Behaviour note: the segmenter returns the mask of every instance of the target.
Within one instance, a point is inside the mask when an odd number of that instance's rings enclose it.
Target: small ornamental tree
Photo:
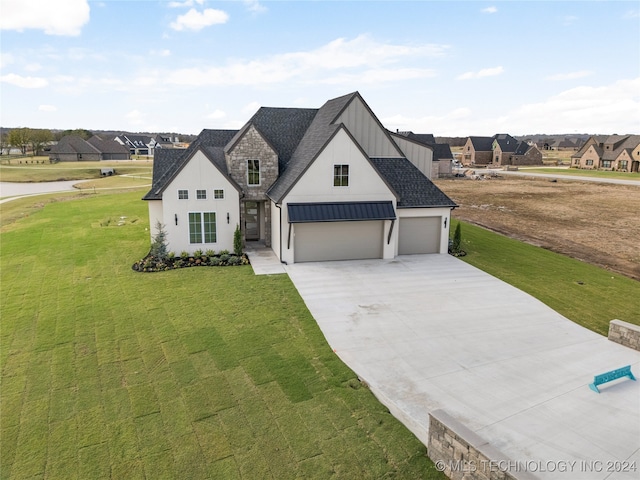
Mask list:
[[[461,250],[461,225],[462,224],[458,223],[454,232],[454,234],[452,248],[453,253],[459,253]]]
[[[153,238],[150,251],[150,255],[154,256],[155,258],[163,261],[167,259],[168,253],[168,246],[167,246],[165,226],[159,221],[157,221],[156,226],[157,234]]]
[[[238,256],[242,254],[242,234],[239,225],[237,225],[234,234],[234,253]]]

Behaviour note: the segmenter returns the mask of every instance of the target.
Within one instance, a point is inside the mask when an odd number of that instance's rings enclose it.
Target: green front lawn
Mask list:
[[[520,242],[473,225],[462,222],[462,247],[469,254],[463,260],[500,279],[534,296],[564,316],[583,326],[606,336],[610,319],[618,319],[640,325],[640,308],[638,308],[640,295],[640,283],[629,278],[547,250]],[[451,232],[454,231],[457,221],[453,220]]]
[[[425,455],[425,447],[380,404],[331,350],[287,275],[254,277],[251,267],[203,267],[148,274],[132,272],[131,265],[149,249],[147,210],[140,191],[115,195],[99,194],[46,204],[2,229],[0,267],[2,271],[0,349],[1,372],[0,475],[3,479],[34,478],[63,479],[128,478],[230,479],[297,478],[444,478]],[[0,206],[1,216],[12,202]],[[124,218],[124,226],[110,220]]]

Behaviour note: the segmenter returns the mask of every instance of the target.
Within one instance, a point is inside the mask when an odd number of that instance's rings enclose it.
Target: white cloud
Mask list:
[[[398,63],[407,58],[414,63],[418,57],[439,57],[444,55],[449,46],[432,44],[422,45],[395,45],[376,42],[367,35],[361,35],[352,40],[340,38],[311,51],[295,52],[274,55],[263,59],[240,61],[221,67],[216,66],[179,69],[166,74],[166,82],[171,84],[201,86],[240,85],[260,85],[278,83],[297,78],[302,79],[324,78],[319,82],[332,83],[340,83],[349,82],[361,75],[366,74],[368,83],[375,82],[377,73],[379,81],[399,80],[409,78],[423,78],[433,76],[433,70],[421,68],[409,68],[397,67]],[[369,65],[377,65],[378,69],[369,69]]]
[[[568,16],[563,17],[562,22],[564,26],[570,26],[574,24],[578,19],[580,17],[570,15],[566,15]]]
[[[80,35],[82,27],[89,22],[90,14],[90,8],[87,0],[2,0],[2,16],[0,16],[0,30],[16,30],[21,32],[25,29],[34,29],[43,30],[47,34],[53,35],[72,36]]]
[[[498,11],[497,7],[493,6],[491,6],[480,10],[484,13],[487,13],[492,14],[497,12]]]
[[[557,74],[546,77],[546,80],[551,80],[555,81],[568,80],[582,78],[589,76],[593,74],[593,72],[588,70],[579,71],[564,73]]]
[[[633,19],[640,18],[640,10],[629,10],[624,14],[623,18],[628,19]]]
[[[243,0],[243,2],[246,6],[249,11],[256,14],[263,13],[267,11],[267,8],[263,5],[261,4],[259,0]]]
[[[344,73],[320,79],[318,83],[329,84],[351,84],[355,85],[372,84],[396,81],[413,80],[423,78],[431,78],[437,75],[432,69],[406,68],[389,68],[387,69],[374,69],[351,73]]]
[[[39,111],[48,112],[53,112],[57,111],[57,107],[53,105],[52,105],[42,104],[44,105],[39,105],[38,109]]]
[[[504,72],[504,68],[501,66],[496,67],[483,69],[476,72],[470,71],[455,77],[459,80],[465,80],[478,78],[482,78],[492,76],[496,76],[501,74]]]
[[[226,113],[219,109],[217,109],[205,116],[208,119],[218,120],[226,117]]]
[[[497,126],[496,131],[501,129],[523,133],[552,133],[584,132],[596,134],[617,134],[637,133],[640,128],[640,77],[636,78],[621,80],[609,85],[598,87],[581,86],[564,91],[541,102],[524,105],[504,117],[503,124]]]
[[[0,76],[0,82],[4,82],[13,85],[23,88],[42,88],[47,86],[48,82],[45,78],[37,77],[26,77],[11,73],[6,75]]]
[[[175,22],[170,23],[171,28],[177,31],[188,30],[198,31],[205,27],[206,27],[216,24],[223,24],[227,22],[230,16],[225,12],[221,10],[211,9],[206,9],[200,12],[192,8],[186,14],[178,16]]]
[[[171,8],[177,8],[190,7],[194,6],[194,4],[202,5],[204,4],[204,0],[186,0],[181,2],[179,1],[173,1],[169,2],[168,6]]]

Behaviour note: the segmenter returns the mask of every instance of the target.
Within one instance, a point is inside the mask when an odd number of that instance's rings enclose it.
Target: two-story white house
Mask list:
[[[415,143],[405,152],[381,124],[357,91],[328,101],[319,109],[261,107],[241,130],[204,130],[187,150],[156,150],[152,188],[144,198],[149,204],[151,237],[155,237],[157,221],[164,225],[170,250],[176,252],[202,250],[233,250],[233,232],[239,226],[245,241],[260,241],[272,248],[280,260],[287,263],[313,261],[395,257],[401,254],[428,253],[447,253],[451,209],[457,205],[429,180],[432,169],[432,149]]]

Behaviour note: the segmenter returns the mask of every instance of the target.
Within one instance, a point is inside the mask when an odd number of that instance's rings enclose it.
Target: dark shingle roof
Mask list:
[[[68,135],[61,138],[59,142],[51,147],[50,153],[55,154],[99,154],[100,152],[97,148],[86,141],[79,136],[75,135]]]
[[[518,145],[518,140],[511,136],[507,134],[499,134],[494,137],[500,148],[503,152],[515,152]]]
[[[398,208],[424,207],[455,207],[458,205],[446,195],[414,165],[405,158],[371,158],[370,161],[398,196],[397,205]]]
[[[170,176],[171,172],[175,171],[181,163],[181,157],[185,154],[186,150],[174,149],[159,149],[154,151],[153,173],[152,186],[150,190],[143,198],[145,200],[158,200],[162,199],[162,179],[166,176]]]
[[[252,123],[274,148],[278,155],[279,163],[279,167],[281,172],[285,170],[296,148],[311,124],[319,109],[284,108],[262,107],[256,113],[248,123]]]
[[[350,94],[327,101],[317,112],[305,134],[295,150],[285,170],[267,193],[268,197],[279,203],[328,142],[341,126],[332,123],[358,93],[354,92]]]
[[[200,133],[196,139],[186,150],[174,149],[159,149],[154,151],[154,162],[152,188],[143,198],[145,200],[158,200],[162,199],[162,193],[164,189],[183,167],[197,150],[202,150],[212,162],[215,165],[220,169],[223,174],[227,175],[227,170],[223,148],[234,136],[238,132],[235,130],[211,130],[205,129]],[[235,184],[230,178],[231,182]]]
[[[129,154],[129,149],[115,140],[106,140],[96,135],[95,135],[87,141],[89,143],[97,149],[102,153],[113,154]]]
[[[436,144],[431,145],[433,149],[433,161],[447,160],[451,160],[454,158],[450,148],[449,144]]]
[[[492,144],[495,137],[486,137],[472,136],[468,138],[471,140],[471,141],[475,151],[491,151]]]

